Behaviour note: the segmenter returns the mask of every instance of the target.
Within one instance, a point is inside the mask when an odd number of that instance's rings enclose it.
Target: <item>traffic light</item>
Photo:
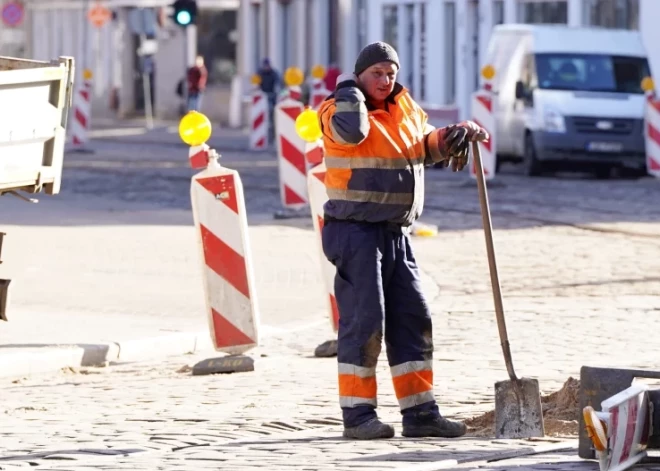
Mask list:
[[[179,26],[186,27],[196,22],[197,10],[197,4],[196,0],[176,0],[173,4],[173,19]]]

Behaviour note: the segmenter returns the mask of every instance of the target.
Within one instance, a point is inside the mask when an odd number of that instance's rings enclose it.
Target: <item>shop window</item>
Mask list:
[[[208,79],[208,84],[231,84],[232,77],[237,74],[236,48],[237,10],[200,10],[198,17],[197,28],[198,39],[197,43],[198,53],[204,57],[206,66],[209,74]]]
[[[599,26],[610,28],[639,30],[639,0],[585,0],[585,22],[590,25]]]
[[[520,9],[523,23],[548,24],[568,24],[568,6],[566,0],[561,1],[539,1],[520,3]]]

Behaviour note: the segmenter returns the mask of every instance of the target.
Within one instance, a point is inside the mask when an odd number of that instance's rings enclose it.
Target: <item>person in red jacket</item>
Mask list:
[[[202,95],[206,87],[208,72],[204,64],[204,58],[197,55],[195,65],[188,70],[187,77],[187,89],[188,93],[187,98],[187,105],[188,111],[200,111]]]
[[[333,92],[335,90],[337,78],[342,74],[336,63],[331,63],[329,67],[323,80],[326,88],[329,92]]]

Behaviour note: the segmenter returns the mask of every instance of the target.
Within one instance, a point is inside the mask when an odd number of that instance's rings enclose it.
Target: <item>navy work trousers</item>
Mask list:
[[[339,394],[345,427],[354,427],[376,416],[377,396],[376,367],[384,335],[389,366],[395,391],[403,417],[403,423],[414,423],[417,413],[426,411],[427,415],[440,416],[433,393],[432,355],[433,351],[431,315],[422,291],[418,266],[413,255],[408,234],[403,233],[399,226],[385,223],[378,224],[349,221],[327,220],[322,231],[323,250],[329,261],[336,267],[335,292],[339,312],[338,351]]]

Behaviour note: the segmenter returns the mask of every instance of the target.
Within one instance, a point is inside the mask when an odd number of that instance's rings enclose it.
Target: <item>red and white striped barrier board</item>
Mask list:
[[[306,182],[307,166],[305,155],[305,141],[297,133],[295,127],[295,120],[304,109],[304,105],[299,101],[292,99],[285,99],[276,104],[275,111],[276,136],[281,200],[283,207],[288,209],[299,210],[308,205],[307,188]]]
[[[282,90],[278,96],[277,103],[288,99],[294,100],[301,101],[302,97],[302,90],[300,86],[290,86]]]
[[[645,141],[646,155],[647,173],[656,178],[660,178],[660,100],[653,94],[647,94],[645,121]]]
[[[472,110],[471,108],[472,119],[475,123],[486,130],[490,136],[488,141],[482,143],[481,150],[482,164],[486,181],[494,178],[496,170],[496,136],[493,93],[488,90],[483,89],[477,91],[472,94]],[[476,165],[473,160],[469,165],[470,171],[470,176],[476,179]]]
[[[323,144],[321,139],[315,142],[305,142],[305,157],[307,164],[307,168],[310,169],[323,162]]]
[[[323,80],[324,79],[312,79],[311,84],[310,96],[309,101],[309,106],[314,109],[318,109],[321,104],[330,93],[327,89]]]
[[[191,178],[191,202],[202,264],[202,274],[210,332],[215,349],[230,354],[240,354],[259,344],[259,317],[248,232],[248,227],[242,182],[237,171],[220,166],[215,151],[203,145],[201,153],[207,155],[208,167]],[[199,165],[201,158],[200,149],[196,148],[190,152],[191,165]]]
[[[250,125],[249,148],[252,150],[265,150],[268,146],[268,131],[269,125],[268,106],[267,95],[258,88],[252,91],[250,111]]]
[[[330,323],[334,332],[338,331],[339,312],[334,292],[334,282],[336,270],[334,266],[328,261],[323,251],[321,235],[324,222],[323,217],[324,212],[323,207],[328,198],[324,181],[326,170],[324,161],[312,168],[309,172],[307,178],[311,212],[314,228],[316,235],[320,258],[322,274],[325,287]]]
[[[647,455],[646,451],[649,439],[652,420],[647,386],[642,383],[638,383],[631,386],[627,389],[607,399],[601,403],[602,412],[596,412],[590,407],[585,408],[585,424],[595,424],[591,429],[591,433],[597,436],[592,436],[600,466],[600,471],[622,471],[632,467]]]
[[[83,147],[87,142],[87,134],[90,128],[91,112],[91,101],[92,85],[90,80],[83,80],[80,88],[75,96],[73,119],[71,127],[72,133],[72,143],[74,147]]]

